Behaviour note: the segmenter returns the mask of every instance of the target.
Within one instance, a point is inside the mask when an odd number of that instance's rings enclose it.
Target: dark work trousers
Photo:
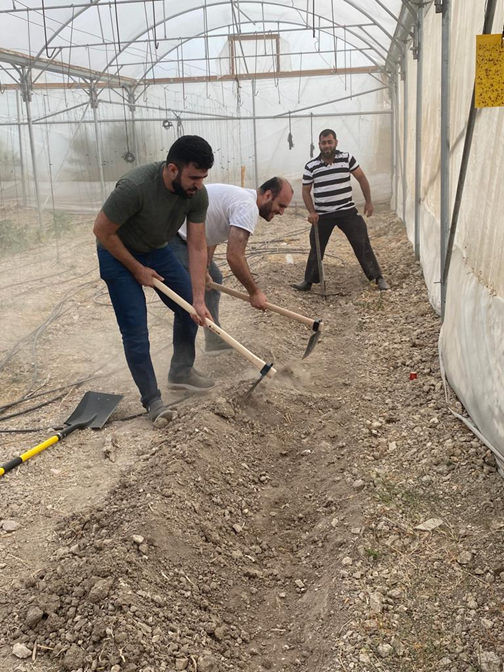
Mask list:
[[[371,246],[365,221],[354,208],[348,214],[332,213],[319,215],[318,226],[322,259],[334,227],[338,226],[346,236],[368,280],[374,280],[382,276],[380,268]],[[320,283],[315,240],[315,229],[312,225],[310,233],[310,243],[311,247],[305,271],[305,281],[309,283]]]
[[[179,262],[183,265],[187,272],[189,272],[189,258],[187,244],[185,240],[177,234],[168,244],[170,250],[172,250]],[[205,290],[205,302],[215,324],[220,327],[219,314],[219,310],[220,292],[216,290]],[[221,285],[223,284],[223,276],[216,263],[212,260],[208,269],[209,274],[215,283]],[[221,338],[209,329],[204,329],[205,341],[206,347],[210,347],[214,344],[220,344]]]
[[[101,278],[106,282],[122,338],[127,362],[133,378],[140,392],[142,403],[146,409],[153,401],[161,396],[158,386],[150,354],[150,347],[147,320],[147,311],[144,290],[128,269],[104,248],[98,247],[98,255]],[[155,290],[164,304],[174,312],[173,335],[173,353],[169,375],[174,378],[181,378],[188,374],[195,360],[195,339],[198,327],[187,312],[163,293]],[[188,302],[192,304],[192,289],[189,275],[167,246],[144,253],[130,252],[140,263],[154,270],[164,278],[165,284]]]

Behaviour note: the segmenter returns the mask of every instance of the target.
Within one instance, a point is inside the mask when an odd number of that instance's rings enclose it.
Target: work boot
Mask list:
[[[234,349],[226,342],[222,338],[208,339],[205,343],[205,354],[211,356],[215,356],[220,354],[224,352],[228,352]]]
[[[386,291],[390,289],[390,287],[383,277],[380,276],[380,277],[376,279],[376,284],[379,290],[382,291]]]
[[[175,377],[169,374],[168,379],[168,387],[171,389],[186,389],[195,392],[204,392],[208,391],[215,386],[215,382],[210,378],[202,375],[193,368],[191,368],[188,373],[183,376],[179,376]]]
[[[312,283],[310,283],[305,280],[303,280],[303,281],[289,285],[298,291],[310,291],[312,286]]]
[[[151,423],[157,428],[162,428],[177,415],[175,412],[166,407],[161,398],[157,398],[151,403],[147,409]]]

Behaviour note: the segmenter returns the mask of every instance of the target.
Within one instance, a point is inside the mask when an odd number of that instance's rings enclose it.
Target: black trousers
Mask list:
[[[368,280],[378,279],[382,274],[377,260],[372,249],[368,234],[367,227],[363,217],[358,214],[356,209],[351,209],[348,214],[332,213],[319,215],[318,226],[322,259],[334,227],[338,226],[346,236]],[[309,283],[320,283],[315,241],[315,227],[312,226],[310,233],[310,243],[311,247],[305,271],[305,281]]]

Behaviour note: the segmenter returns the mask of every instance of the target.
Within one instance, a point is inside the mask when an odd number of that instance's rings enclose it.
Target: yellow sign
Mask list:
[[[476,64],[475,87],[475,107],[479,108],[488,107],[504,106],[504,44],[503,35],[499,34],[493,35],[476,35]]]

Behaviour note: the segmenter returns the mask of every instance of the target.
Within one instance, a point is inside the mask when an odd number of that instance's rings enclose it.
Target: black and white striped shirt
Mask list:
[[[355,158],[347,152],[336,151],[334,162],[330,164],[325,163],[320,156],[308,162],[305,167],[302,181],[303,185],[313,185],[313,199],[316,212],[320,214],[331,213],[337,211],[348,210],[355,207],[352,196],[351,173],[359,167]]]

